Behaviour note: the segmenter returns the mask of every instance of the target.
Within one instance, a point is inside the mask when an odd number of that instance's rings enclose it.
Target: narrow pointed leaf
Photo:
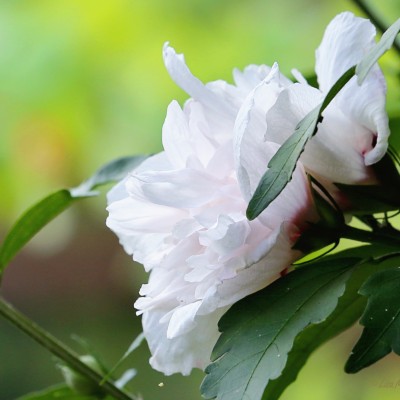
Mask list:
[[[66,209],[73,203],[74,199],[68,190],[61,190],[48,196],[37,203],[26,211],[13,226],[6,237],[0,249],[0,275],[11,260],[30,239],[46,225],[52,220]]]
[[[299,158],[303,151],[307,143],[316,132],[318,123],[322,121],[321,114],[331,101],[336,95],[354,75],[355,67],[352,67],[342,75],[329,91],[325,97],[323,102],[304,117],[297,126],[295,131],[283,144],[269,162],[268,169],[262,177],[248,206],[247,211],[247,218],[251,220],[256,218],[280,193],[291,179]]]
[[[0,248],[0,277],[8,264],[30,239],[52,220],[70,206],[75,200],[89,197],[98,194],[92,190],[104,184],[121,179],[147,157],[144,156],[134,156],[117,159],[113,161],[96,171],[94,175],[86,181],[77,187],[72,189],[62,189],[46,197],[27,210],[17,221],[6,236]]]
[[[311,266],[297,270],[278,280],[266,288],[236,303],[221,319],[219,326],[222,333],[214,349],[212,356],[213,362],[206,369],[206,376],[201,388],[203,396],[207,399],[232,400],[250,399],[257,400],[261,398],[268,381],[278,378],[285,366],[288,354],[292,347],[296,336],[309,325],[325,320],[336,307],[338,299],[343,293],[352,267],[359,262],[359,258],[350,257],[343,259],[317,262]]]
[[[400,261],[400,255],[396,257],[374,261],[371,257],[368,257],[368,253],[375,256],[389,254],[393,250],[389,249],[380,249],[373,246],[361,246],[361,250],[366,259],[355,268],[346,286],[345,294],[340,298],[337,306],[334,312],[323,322],[309,327],[299,334],[295,340],[293,347],[288,356],[288,360],[284,369],[280,377],[270,382],[263,394],[263,400],[277,400],[288,386],[296,380],[298,374],[312,353],[321,345],[342,332],[352,325],[359,319],[365,308],[367,302],[366,298],[358,293],[359,289],[369,276],[379,270],[390,268]],[[353,248],[339,253],[342,256],[358,255],[359,251],[355,252]]]
[[[392,269],[378,272],[370,277],[360,290],[360,294],[368,297],[368,304],[360,322],[365,327],[359,340],[355,346],[345,368],[346,372],[354,373],[376,362],[392,351],[400,356],[400,266]]]
[[[110,370],[104,378],[103,381],[105,381],[110,378],[113,373],[122,363],[126,358],[142,344],[145,339],[144,333],[142,332],[135,338],[131,344],[128,349],[121,358],[115,365],[114,367],[110,369]]]
[[[394,41],[400,30],[400,19],[399,19],[390,26],[382,36],[381,39],[361,61],[357,66],[356,70],[356,74],[358,77],[358,83],[360,86],[365,79],[368,73],[376,62],[378,61],[380,57],[392,47]]]

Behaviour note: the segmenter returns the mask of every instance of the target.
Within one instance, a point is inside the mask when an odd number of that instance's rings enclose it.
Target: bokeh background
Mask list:
[[[184,54],[189,67],[203,82],[222,78],[232,83],[231,74],[234,67],[242,68],[248,64],[270,64],[277,60],[286,75],[295,67],[307,75],[312,74],[315,50],[329,21],[340,11],[350,10],[363,15],[349,0],[287,0],[166,0],[0,0],[0,239],[24,209],[47,194],[60,188],[75,186],[105,162],[124,155],[157,152],[161,150],[161,129],[167,106],[173,98],[183,103],[188,96],[171,81],[163,65],[161,50],[165,40]],[[124,254],[113,234],[105,228],[105,190],[99,198],[86,200],[76,205],[49,225],[13,262],[5,274],[1,291],[4,297],[40,324],[80,352],[86,352],[70,335],[74,334],[87,340],[106,365],[113,366],[140,331],[140,320],[132,309],[140,286],[147,279],[141,267]],[[360,330],[356,327],[315,352],[297,381],[282,397],[287,400],[337,399],[386,400],[400,398],[400,362],[393,355],[355,376],[344,375],[343,365]],[[50,354],[6,322],[0,319],[0,400],[8,400],[61,381],[61,376]],[[165,377],[148,367],[148,349],[143,346],[124,363],[124,368],[137,367],[138,375],[129,387],[146,400],[201,399],[198,390],[203,374],[197,370],[190,378],[178,376]],[[381,62],[390,83],[388,109],[392,115],[399,113],[398,55],[390,54]],[[383,20],[390,23],[400,16],[399,0],[369,1]]]

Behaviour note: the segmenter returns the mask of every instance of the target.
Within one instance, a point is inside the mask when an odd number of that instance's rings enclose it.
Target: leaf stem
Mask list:
[[[112,382],[107,380],[101,385],[103,377],[79,359],[78,355],[34,322],[18,311],[10,304],[0,297],[0,315],[2,315],[14,325],[25,333],[56,356],[61,359],[77,372],[83,375],[90,381],[99,386],[105,392],[118,400],[132,400],[132,398],[115,386]]]
[[[388,28],[388,26],[378,17],[375,14],[370,7],[366,4],[364,0],[351,0],[353,3],[357,5],[360,9],[373,23],[381,33],[384,33]],[[395,40],[393,44],[393,46],[400,55],[400,46],[396,40]]]

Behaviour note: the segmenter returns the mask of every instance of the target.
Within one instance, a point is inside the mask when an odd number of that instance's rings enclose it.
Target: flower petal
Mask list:
[[[189,168],[180,170],[164,171],[149,171],[133,175],[127,182],[127,186],[128,192],[136,193],[141,192],[146,199],[151,202],[160,205],[178,208],[187,208],[198,207],[212,200],[221,187],[221,182],[204,172]]]
[[[283,223],[263,241],[261,245],[264,248],[262,252],[263,256],[258,262],[252,264],[247,268],[240,270],[234,278],[225,280],[218,286],[217,293],[219,300],[219,307],[232,304],[240,299],[265,287],[271,283],[280,276],[279,274],[296,259],[302,254],[300,252],[292,250],[293,243],[293,239],[298,233],[298,229],[295,225],[288,223]]]
[[[369,73],[361,86],[357,84],[356,78],[353,78],[343,89],[336,99],[336,103],[340,110],[363,129],[364,133],[363,137],[364,139],[363,147],[360,149],[363,156],[365,165],[371,165],[377,162],[383,157],[387,150],[388,146],[388,138],[390,134],[388,117],[386,111],[386,85],[384,77],[380,68],[376,65]]]
[[[191,73],[185,62],[183,54],[177,54],[173,48],[166,42],[163,49],[164,62],[170,75],[175,82],[192,97],[196,100],[207,106],[210,110],[217,110],[230,116],[234,111],[233,109],[211,90],[205,86],[202,82]]]
[[[372,171],[365,166],[363,154],[370,144],[372,137],[371,132],[341,111],[336,100],[327,107],[323,115],[323,121],[319,124],[317,133],[310,141],[300,159],[307,170],[317,178],[321,178],[331,182],[336,182],[349,184],[373,182],[374,178]],[[301,119],[322,101],[322,94],[316,89],[306,84],[296,83],[283,91],[279,96],[275,104],[267,114],[267,122],[268,126],[266,138],[282,144],[294,131]]]
[[[374,39],[376,34],[375,28],[369,20],[363,18],[355,17],[351,12],[344,12],[335,17],[329,24],[326,29],[321,43],[316,52],[316,69],[320,90],[325,93],[329,90],[342,74],[351,67],[357,64],[365,54],[375,43]]]
[[[246,98],[239,112],[235,122],[234,145],[234,154],[237,173],[239,184],[245,200],[249,201],[257,186],[262,175],[265,171],[269,160],[278,148],[264,142],[264,135],[267,128],[266,119],[266,115],[268,111],[274,104],[279,94],[285,86],[281,84],[282,76],[279,71],[276,63],[271,70],[267,78],[253,89]]]
[[[167,338],[168,322],[160,323],[160,321],[167,312],[167,310],[161,308],[159,309],[154,309],[144,313],[142,321],[144,331],[152,356],[150,359],[150,363],[153,368],[167,375],[179,372],[188,376],[193,368],[197,368],[204,369],[210,361],[211,352],[220,334],[217,327],[218,321],[227,308],[218,309],[213,313],[202,316],[196,316],[195,321],[196,330],[202,334],[194,334],[192,330],[171,339]]]

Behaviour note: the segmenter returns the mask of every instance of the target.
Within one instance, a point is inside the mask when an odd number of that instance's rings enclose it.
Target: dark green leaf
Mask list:
[[[98,194],[93,191],[97,186],[122,179],[128,173],[145,159],[145,156],[133,156],[118,159],[109,163],[95,172],[93,176],[74,189],[63,189],[48,196],[37,203],[26,211],[13,226],[7,235],[0,249],[0,276],[7,265],[29,240],[53,219],[66,209],[77,199],[81,199]]]
[[[400,195],[399,186],[383,187],[380,185],[354,185],[336,184],[336,185],[346,197],[351,204],[351,210],[352,214],[357,215],[373,214],[381,212],[385,212],[397,210],[400,208]]]
[[[358,84],[361,85],[370,70],[383,54],[391,48],[396,37],[400,30],[400,18],[395,23],[390,26],[382,36],[380,41],[368,53],[361,61],[357,66],[356,70],[356,74],[358,77]]]
[[[16,400],[97,400],[98,398],[93,396],[81,395],[74,393],[70,388],[63,384],[51,387],[39,392],[32,393],[19,398]]]
[[[321,114],[335,96],[354,75],[355,67],[352,67],[342,75],[329,91],[325,97],[323,102],[303,118],[297,126],[295,131],[283,144],[269,162],[267,170],[261,179],[252,198],[249,203],[247,210],[247,218],[251,220],[257,217],[280,193],[291,179],[298,160],[310,138],[317,133],[317,124],[322,121]]]
[[[264,392],[263,400],[277,400],[283,392],[292,382],[296,380],[298,374],[314,350],[324,343],[345,330],[357,321],[360,317],[366,305],[366,298],[358,294],[358,290],[367,278],[376,271],[391,267],[395,263],[400,261],[400,256],[375,262],[368,258],[368,253],[376,255],[390,253],[391,249],[384,249],[382,251],[374,246],[363,246],[355,251],[352,249],[339,253],[340,257],[355,255],[361,252],[366,256],[366,263],[360,263],[355,269],[346,285],[346,289],[344,295],[340,298],[337,306],[335,310],[326,320],[319,324],[313,325],[307,328],[296,337],[293,347],[288,356],[288,360],[281,376],[275,380],[271,381]]]
[[[389,144],[395,149],[396,149],[398,153],[400,150],[400,117],[394,117],[389,119],[389,126],[391,134],[389,137]]]
[[[379,184],[373,185],[348,185],[336,183],[336,185],[346,197],[346,202],[350,203],[350,207],[352,214],[361,215],[366,215],[375,213],[392,211],[400,209],[400,175],[393,160],[389,154],[386,154],[381,160],[374,165],[374,173]]]
[[[374,363],[392,351],[400,356],[400,266],[392,269],[378,272],[370,277],[360,290],[360,294],[368,297],[368,303],[360,323],[365,326],[362,334],[346,364],[345,370],[350,373],[354,373]]]
[[[336,307],[338,299],[343,293],[352,267],[359,262],[360,258],[347,258],[316,262],[306,268],[301,268],[276,281],[265,289],[250,296],[233,305],[220,321],[219,327],[222,333],[214,349],[212,357],[213,361],[206,369],[207,375],[202,385],[202,394],[207,399],[216,398],[222,400],[260,399],[269,380],[279,377],[286,363],[288,353],[292,348],[295,337],[310,324],[324,321]]]

